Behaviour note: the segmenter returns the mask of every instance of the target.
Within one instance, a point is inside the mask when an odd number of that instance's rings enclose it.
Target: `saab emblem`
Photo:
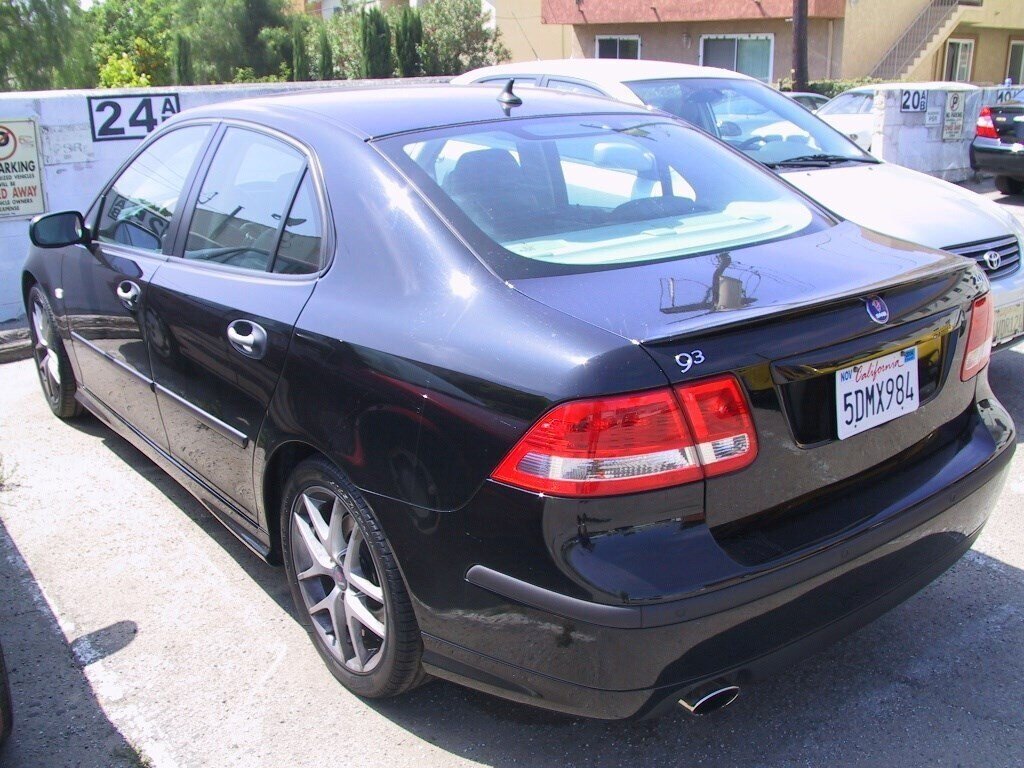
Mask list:
[[[883,325],[889,321],[890,317],[890,313],[885,301],[879,296],[873,295],[866,298],[866,309],[871,320],[878,324]]]

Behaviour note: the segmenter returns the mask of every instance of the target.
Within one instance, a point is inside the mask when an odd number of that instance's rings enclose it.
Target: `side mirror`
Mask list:
[[[30,225],[29,232],[31,242],[39,248],[59,248],[77,244],[87,244],[90,240],[90,236],[86,228],[82,214],[76,211],[66,211],[41,215],[33,219]]]
[[[735,122],[729,121],[723,121],[718,127],[719,134],[721,138],[735,138],[742,135],[742,129]]]

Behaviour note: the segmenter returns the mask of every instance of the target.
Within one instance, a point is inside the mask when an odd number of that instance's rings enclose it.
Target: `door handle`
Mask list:
[[[133,282],[128,280],[123,280],[118,285],[116,289],[116,294],[124,306],[129,310],[135,310],[139,299],[141,295],[141,290],[139,286]]]
[[[241,354],[252,359],[261,359],[267,352],[267,334],[264,328],[253,322],[246,320],[236,320],[227,327],[227,337],[232,346]]]

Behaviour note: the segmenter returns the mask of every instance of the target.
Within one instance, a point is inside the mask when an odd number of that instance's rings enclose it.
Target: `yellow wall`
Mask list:
[[[1016,29],[991,29],[961,24],[946,38],[967,39],[975,39],[975,48],[971,82],[977,84],[1001,84],[1006,76],[1010,40],[1024,40],[1024,25]],[[922,62],[909,76],[907,80],[942,80],[944,73],[946,45],[945,41],[937,49],[935,53]]]
[[[491,0],[495,13],[503,44],[510,50],[512,62],[540,59],[566,58],[570,56],[571,48],[571,26],[565,25],[543,24],[541,14],[541,0]]]
[[[842,55],[842,77],[855,78],[867,76],[881,60],[923,10],[930,4],[930,0],[847,0]]]
[[[791,76],[792,44],[792,24],[782,20],[762,21],[733,21],[688,23],[589,25],[573,27],[572,57],[595,57],[595,38],[602,35],[639,35],[641,39],[641,58],[649,60],[661,60],[698,65],[700,57],[700,40],[702,35],[727,34],[774,34],[774,81]],[[808,32],[809,44],[808,49],[809,71],[812,79],[828,78],[829,48],[828,42],[830,25],[828,20],[812,19],[809,23]],[[838,74],[840,53],[838,44],[833,44],[833,73]],[[835,22],[833,32],[836,41],[841,39]]]

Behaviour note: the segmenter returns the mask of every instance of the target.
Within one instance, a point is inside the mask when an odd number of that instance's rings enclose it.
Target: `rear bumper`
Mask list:
[[[1021,145],[1014,144],[1006,144],[997,139],[976,138],[972,143],[970,149],[970,160],[972,169],[1017,178],[1024,180],[1024,150],[1013,148]]]
[[[424,632],[424,662],[429,672],[517,701],[577,715],[613,719],[643,715],[669,705],[692,688],[719,677],[742,684],[803,658],[876,618],[935,579],[970,547],[986,521],[1000,491],[1014,448],[1014,429],[1008,415],[993,398],[979,405],[979,417],[958,447],[957,455],[971,457],[973,468],[934,492],[881,519],[872,518],[860,530],[806,556],[718,588],[709,588],[682,599],[636,606],[599,604],[570,597],[487,568],[471,568],[466,579],[491,595],[490,609],[453,616],[459,632]]]

